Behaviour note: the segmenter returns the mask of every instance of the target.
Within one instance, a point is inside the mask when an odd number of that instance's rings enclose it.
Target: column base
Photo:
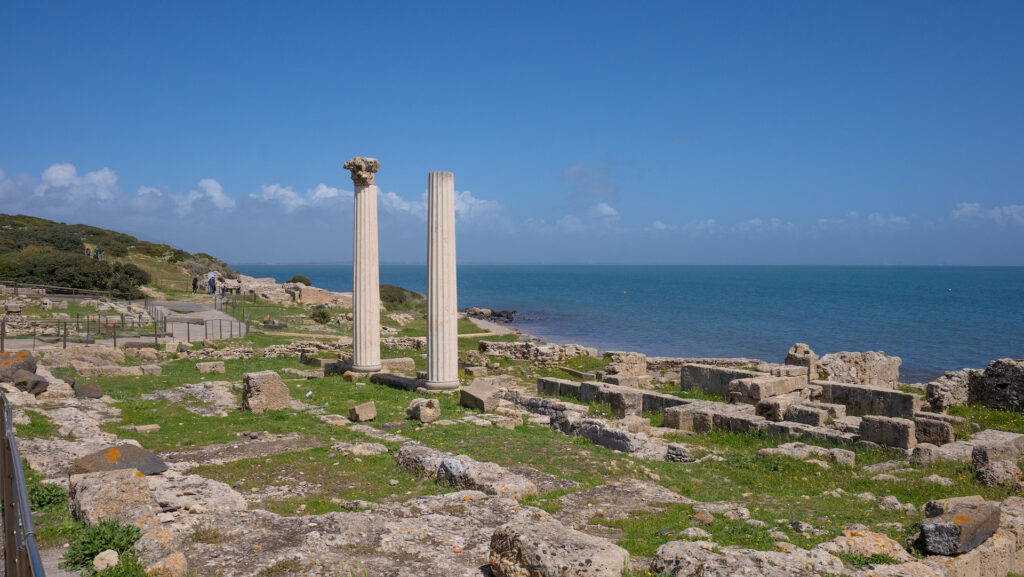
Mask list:
[[[379,372],[383,369],[380,363],[375,365],[352,365],[349,370],[353,372],[364,373],[370,373]]]
[[[458,389],[460,386],[460,381],[456,379],[452,381],[431,381],[429,380],[425,382],[424,387],[429,390],[447,390]]]

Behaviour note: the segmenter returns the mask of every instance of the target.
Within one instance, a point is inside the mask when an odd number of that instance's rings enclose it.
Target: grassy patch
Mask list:
[[[16,436],[19,438],[31,438],[52,439],[56,437],[58,426],[54,423],[44,414],[40,412],[32,410],[24,410],[30,421],[29,425],[20,425],[16,426]]]
[[[874,564],[898,564],[901,562],[887,554],[876,553],[869,556],[858,555],[850,553],[836,553],[836,556],[848,566],[857,569],[865,568]]]
[[[952,407],[948,410],[949,414],[965,418],[968,422],[959,428],[958,437],[967,438],[977,430],[994,429],[1024,434],[1024,413],[1000,410],[974,405],[969,406],[958,406]]]

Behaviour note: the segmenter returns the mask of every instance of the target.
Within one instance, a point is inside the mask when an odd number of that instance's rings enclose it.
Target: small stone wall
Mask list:
[[[747,370],[698,364],[688,364],[682,366],[680,371],[681,381],[681,390],[686,391],[696,390],[726,398],[730,395],[730,382],[734,380],[764,376],[765,374]]]
[[[812,384],[822,387],[821,399],[823,402],[846,405],[848,415],[876,415],[914,419],[914,414],[920,410],[921,399],[916,395],[887,388],[847,384],[825,381],[813,381]]]

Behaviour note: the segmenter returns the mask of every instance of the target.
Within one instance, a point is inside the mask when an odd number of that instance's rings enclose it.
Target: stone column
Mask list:
[[[457,287],[455,237],[454,176],[449,172],[430,172],[428,179],[428,280],[427,294],[428,306],[427,319],[428,375],[426,389],[453,389],[459,387],[458,370]]]
[[[379,287],[377,201],[378,189],[374,184],[375,173],[379,170],[379,162],[373,158],[357,157],[344,162],[343,168],[350,170],[354,186],[353,302],[353,372],[374,372],[381,370],[380,353],[380,306]]]

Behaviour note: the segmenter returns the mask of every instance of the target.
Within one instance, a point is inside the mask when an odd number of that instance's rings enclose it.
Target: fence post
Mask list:
[[[63,349],[67,349],[67,343],[68,331],[67,322],[64,322],[63,339]]]
[[[0,353],[5,351],[6,327],[6,319],[2,319],[0,322]]]
[[[79,318],[80,314],[79,312],[76,312],[76,332],[79,332],[80,330],[80,322]]]
[[[186,322],[186,335],[187,337],[186,342],[191,343],[190,334],[190,328],[191,324],[190,322]]]
[[[117,346],[117,329],[116,325],[113,329],[112,333],[113,337],[113,346],[116,350]]]
[[[37,327],[33,326],[32,348],[33,351],[35,351],[36,345],[36,337]]]

